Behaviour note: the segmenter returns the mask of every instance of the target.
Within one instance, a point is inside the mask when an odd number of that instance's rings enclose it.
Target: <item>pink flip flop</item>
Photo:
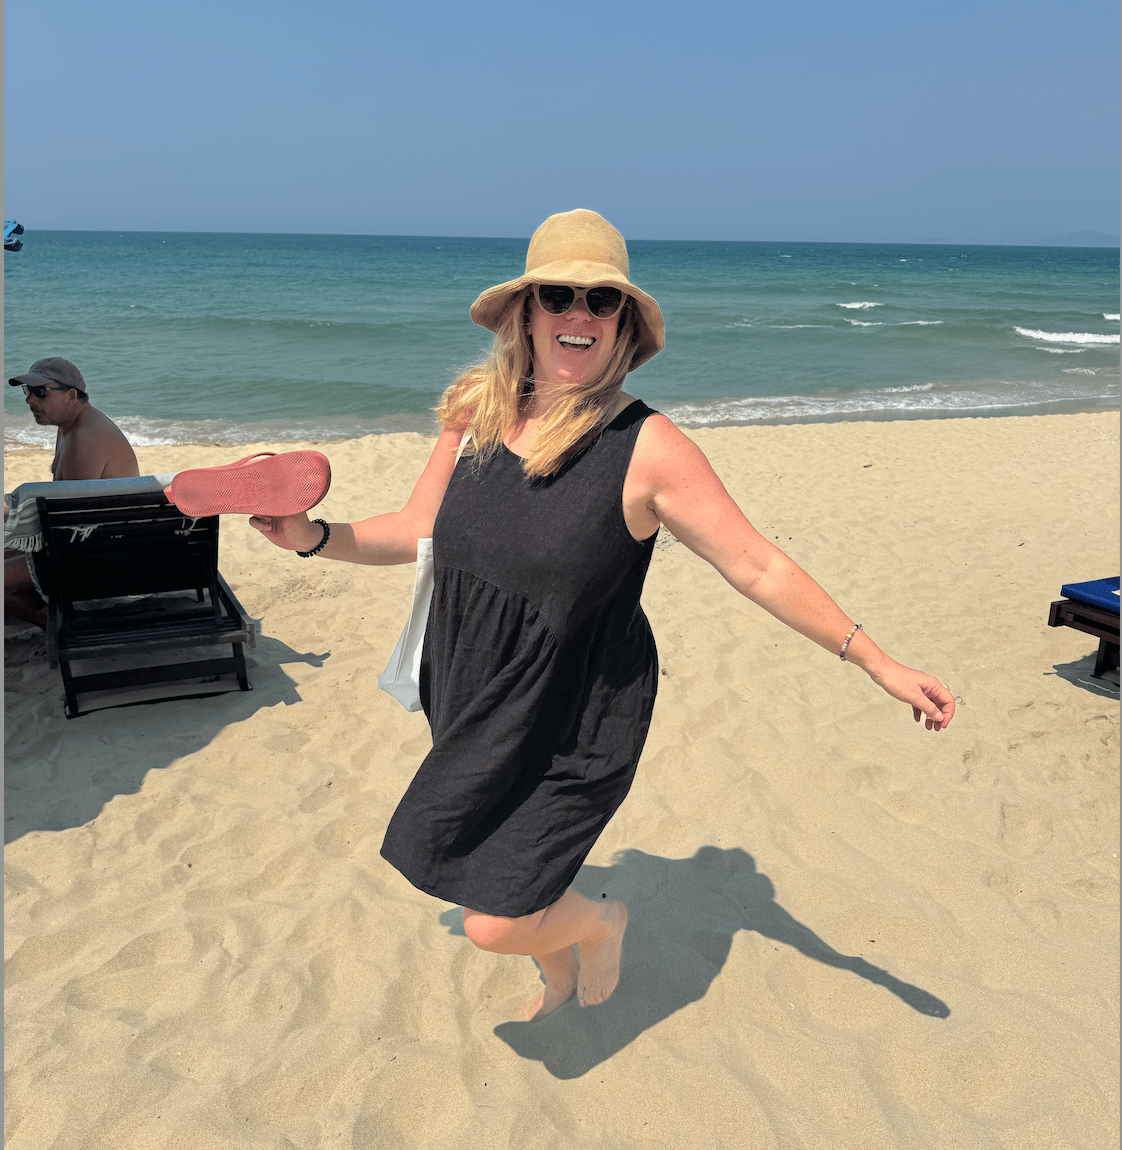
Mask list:
[[[330,465],[327,457],[316,451],[305,450],[279,453],[263,452],[226,465],[188,470],[177,473],[165,491],[166,498],[187,515],[198,517],[220,514],[246,514],[262,516],[287,516],[306,511],[321,501],[330,486]]]

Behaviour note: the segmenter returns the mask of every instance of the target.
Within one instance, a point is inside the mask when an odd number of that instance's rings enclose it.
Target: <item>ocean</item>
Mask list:
[[[189,442],[241,443],[293,439],[330,440],[384,432],[436,430],[430,410],[460,369],[485,354],[491,334],[469,322],[468,307],[482,289],[522,273],[527,240],[433,237],[29,231],[20,253],[5,252],[5,376],[21,374],[38,358],[55,355],[74,361],[88,382],[93,403],[115,419],[136,446]],[[1117,248],[654,241],[629,241],[631,279],[658,299],[666,321],[667,348],[629,378],[628,389],[685,426],[809,421],[1033,414],[1111,408],[1119,402],[1119,252]],[[17,388],[4,388],[6,445],[53,444],[53,429],[35,426]]]

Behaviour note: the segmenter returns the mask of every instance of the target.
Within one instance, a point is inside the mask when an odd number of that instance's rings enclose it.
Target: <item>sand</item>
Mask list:
[[[281,554],[239,519],[223,520],[221,569],[261,628],[248,693],[107,710],[67,722],[38,632],[6,628],[7,1150],[289,1150],[293,1148],[749,1148],[753,1150],[1100,1150],[1118,1145],[1118,688],[1090,678],[1095,639],[1045,622],[1061,584],[1118,571],[1118,418],[1110,414],[716,429],[695,435],[751,519],[809,569],[890,654],[940,675],[960,700],[951,729],[928,734],[859,671],[781,627],[670,537],[659,540],[644,601],[662,654],[661,696],[635,787],[578,878],[585,894],[623,898],[631,910],[620,988],[607,1005],[582,1011],[572,1003],[539,1024],[511,1021],[535,987],[530,960],[474,951],[451,908],[416,891],[378,856],[384,824],[428,745],[427,724],[375,689],[406,612],[413,570],[355,567]],[[432,443],[416,434],[324,444],[336,477],[321,514],[340,521],[394,508],[405,497]],[[161,472],[233,460],[241,449],[195,446],[140,450],[142,470]],[[10,451],[4,488],[48,475],[44,451]]]

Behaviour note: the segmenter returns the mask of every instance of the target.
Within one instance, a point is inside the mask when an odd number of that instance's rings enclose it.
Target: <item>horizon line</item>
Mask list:
[[[627,243],[705,243],[865,245],[874,244],[889,246],[1048,247],[1119,248],[1122,238],[1088,228],[1031,242],[1005,241],[958,240],[939,237],[917,240],[865,240],[787,239],[777,240],[753,239],[717,239],[711,238],[669,239],[630,237]],[[301,231],[262,231],[177,229],[97,228],[34,228],[29,232],[24,224],[24,237],[41,232],[70,232],[99,234],[164,235],[320,236],[324,237],[483,240],[506,240],[528,242],[529,236],[456,235],[448,233],[404,233]],[[1069,236],[1101,236],[1103,242],[1061,242]]]

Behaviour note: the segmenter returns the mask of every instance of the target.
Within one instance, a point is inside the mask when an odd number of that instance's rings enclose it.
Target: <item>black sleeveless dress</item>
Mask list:
[[[519,917],[543,909],[561,897],[631,785],[649,726],[659,676],[654,640],[639,600],[655,537],[637,543],[628,531],[622,511],[623,484],[639,429],[652,410],[637,400],[617,416],[593,443],[546,480],[527,480],[520,458],[503,446],[480,466],[468,457],[458,461],[433,528],[435,585],[422,658],[419,690],[434,742],[389,823],[381,854],[416,887],[441,899],[492,915]]]

